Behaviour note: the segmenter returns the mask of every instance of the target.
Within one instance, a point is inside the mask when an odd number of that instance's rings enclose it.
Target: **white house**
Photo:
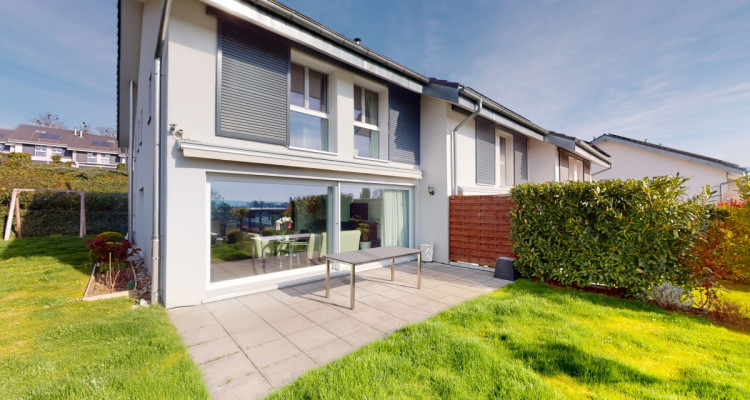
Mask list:
[[[736,180],[749,170],[733,163],[656,144],[611,134],[604,134],[592,140],[593,144],[610,155],[613,162],[612,168],[595,167],[593,171],[594,180],[617,179],[637,179],[678,174],[688,178],[686,195],[691,196],[700,194],[706,185],[710,185],[711,189],[718,194],[711,200],[715,201],[727,201],[740,198],[737,189]]]
[[[591,165],[610,166],[608,158],[595,148],[574,138],[549,132],[465,85],[428,78],[274,1],[202,0],[147,1],[121,0],[119,6],[118,123],[121,142],[130,152],[132,208],[130,236],[140,248],[153,275],[160,300],[168,307],[196,304],[324,277],[324,255],[369,246],[435,244],[435,261],[448,262],[448,196],[505,193],[516,183],[589,178]],[[277,223],[283,215],[293,221]]]

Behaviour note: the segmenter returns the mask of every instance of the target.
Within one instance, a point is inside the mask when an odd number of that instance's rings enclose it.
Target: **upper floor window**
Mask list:
[[[35,146],[35,156],[40,157],[46,157],[47,155],[47,147],[45,146]]]
[[[327,102],[328,98],[327,93],[328,80],[326,75],[301,65],[292,63],[291,68],[290,97],[290,122],[289,142],[291,146],[322,151],[328,151],[328,121],[329,117]]]
[[[90,163],[97,163],[97,154],[95,153],[87,153],[87,162]]]
[[[355,85],[353,98],[354,120],[354,141],[355,155],[360,157],[379,158],[379,152],[380,142],[379,137],[378,116],[379,98],[378,93],[369,90]]]

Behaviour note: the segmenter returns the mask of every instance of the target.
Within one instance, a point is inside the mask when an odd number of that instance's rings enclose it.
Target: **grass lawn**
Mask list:
[[[451,399],[552,399],[556,398],[723,399],[750,398],[750,334],[729,330],[699,317],[667,312],[649,305],[566,289],[557,289],[545,285],[522,280],[493,293],[467,302],[420,323],[412,325],[318,369],[310,371],[288,386],[272,394],[275,399],[359,398],[364,399],[398,398]]]
[[[132,301],[126,298],[89,302],[81,301],[91,270],[85,266],[89,258],[84,239],[68,236],[39,237],[0,242],[0,364],[0,397],[4,399],[29,398],[69,399],[80,398],[156,398],[208,398],[208,393],[198,369],[189,356],[178,335],[160,306],[132,309]]]
[[[723,284],[729,292],[723,293],[720,295],[729,300],[740,304],[745,307],[746,314],[750,317],[750,284],[742,284],[727,282],[723,283]]]

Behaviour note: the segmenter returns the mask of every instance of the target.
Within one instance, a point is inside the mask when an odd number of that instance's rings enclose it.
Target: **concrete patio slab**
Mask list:
[[[410,323],[421,321],[448,308],[511,283],[493,278],[491,272],[432,263],[423,263],[422,288],[416,289],[416,262],[396,266],[395,282],[390,281],[390,268],[379,268],[357,274],[355,310],[349,310],[349,276],[331,278],[331,296],[325,299],[325,281],[320,281],[214,302],[199,306],[168,310],[169,316],[189,348],[189,352],[202,371],[213,399],[250,399],[261,398],[294,380],[306,371],[337,359]]]

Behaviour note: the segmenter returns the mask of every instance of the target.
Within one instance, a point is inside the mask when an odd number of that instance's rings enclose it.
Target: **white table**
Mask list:
[[[421,290],[421,250],[394,246],[388,246],[363,250],[340,253],[327,256],[326,283],[326,298],[329,298],[330,292],[330,266],[332,261],[351,265],[350,298],[350,309],[355,309],[355,270],[357,265],[370,263],[384,260],[391,259],[391,281],[394,281],[395,271],[395,258],[416,255],[418,260],[418,273],[417,288]]]

